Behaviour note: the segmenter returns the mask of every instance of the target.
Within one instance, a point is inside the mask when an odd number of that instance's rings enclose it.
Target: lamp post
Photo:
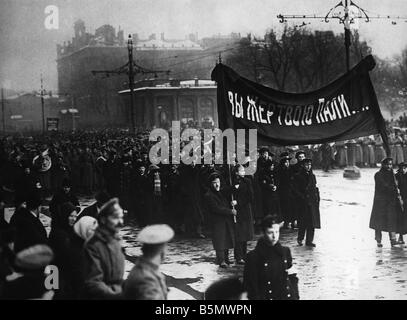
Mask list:
[[[42,115],[42,132],[44,135],[45,131],[45,119],[44,102],[44,95],[43,82],[43,78],[41,73],[41,99]]]
[[[127,43],[128,51],[129,67],[128,76],[129,80],[130,100],[130,108],[131,124],[132,134],[136,133],[135,132],[134,111],[134,80],[133,59],[133,41],[130,34],[129,33],[128,40],[128,45]]]

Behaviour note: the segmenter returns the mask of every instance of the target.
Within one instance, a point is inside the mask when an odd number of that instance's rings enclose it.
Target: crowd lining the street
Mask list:
[[[396,208],[395,199],[407,200],[407,166],[403,163],[407,156],[407,142],[402,134],[392,134],[390,139],[393,158],[382,162],[385,153],[379,136],[316,146],[276,147],[260,147],[256,159],[247,158],[245,164],[199,164],[196,158],[191,164],[167,165],[151,165],[148,153],[154,142],[149,140],[149,131],[130,136],[126,130],[103,130],[70,134],[58,133],[40,136],[24,137],[11,136],[4,138],[0,149],[1,219],[0,299],[45,298],[50,291],[44,288],[44,268],[51,263],[59,268],[60,287],[51,298],[56,299],[167,299],[165,278],[158,269],[164,258],[166,245],[174,235],[203,238],[210,236],[216,253],[216,263],[222,268],[227,268],[231,263],[228,250],[233,248],[235,264],[245,265],[242,286],[236,285],[236,279],[229,282],[220,282],[221,292],[227,292],[230,285],[240,289],[229,297],[238,297],[244,290],[250,299],[292,299],[299,294],[295,290],[295,278],[289,278],[287,270],[293,265],[290,250],[279,243],[279,228],[298,229],[298,245],[316,246],[313,242],[315,229],[320,228],[319,206],[320,198],[313,167],[327,170],[353,165],[375,167],[382,161],[381,173],[389,162],[399,165],[400,171],[390,182],[376,181],[375,203],[379,202],[380,218],[373,218],[370,227],[376,230],[376,240],[381,246],[381,231],[391,232],[391,245],[403,242],[402,235],[407,233],[397,208],[392,227],[382,213],[390,202]],[[125,221],[132,221],[143,229],[138,236],[143,252],[126,281],[123,281],[125,256],[120,244],[119,232]],[[51,229],[49,236],[38,217],[44,205],[49,207],[47,214],[51,216]],[[247,253],[247,242],[254,239],[255,232],[263,234],[253,252]],[[93,196],[97,202],[81,210],[80,200],[85,196]],[[8,223],[4,218],[5,207],[15,207],[15,213]],[[244,175],[249,162],[255,162],[257,171],[254,175]],[[210,289],[206,298],[219,295]],[[388,185],[388,190],[378,190],[378,185]],[[395,240],[395,233],[401,234],[399,240]]]

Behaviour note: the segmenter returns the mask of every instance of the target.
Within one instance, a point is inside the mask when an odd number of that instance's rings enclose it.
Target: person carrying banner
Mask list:
[[[298,213],[298,237],[297,239],[298,245],[302,246],[306,235],[306,245],[312,247],[316,246],[313,242],[315,230],[320,228],[320,214],[319,207],[320,199],[319,190],[317,186],[316,178],[312,171],[312,159],[306,158],[301,163],[301,168],[294,178],[295,183],[293,191],[301,209]]]
[[[229,207],[237,205],[237,201],[232,201],[230,204],[227,199],[221,191],[221,182],[219,174],[215,173],[209,177],[210,188],[206,194],[205,199],[212,231],[212,241],[216,254],[217,264],[222,268],[227,268],[228,264],[230,264],[229,257],[229,249],[234,248],[235,244],[234,227],[234,219],[233,217],[237,215],[236,209],[232,209]]]
[[[391,246],[397,245],[396,236],[396,232],[399,232],[399,223],[402,219],[403,211],[403,207],[402,198],[399,191],[393,169],[393,159],[389,157],[382,160],[382,161],[380,170],[374,175],[375,183],[375,191],[369,226],[370,228],[375,230],[375,238],[378,247],[382,247],[382,231],[388,232],[391,244]]]

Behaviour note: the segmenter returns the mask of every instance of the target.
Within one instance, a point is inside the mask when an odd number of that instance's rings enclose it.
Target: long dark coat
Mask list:
[[[50,210],[52,221],[51,219],[51,224],[52,228],[55,224],[55,223],[59,223],[58,219],[60,219],[61,213],[61,205],[67,202],[73,203],[72,204],[77,207],[81,207],[80,206],[78,199],[71,189],[70,192],[66,193],[61,189],[56,192],[51,201],[49,205],[49,212]]]
[[[237,210],[237,214],[235,228],[235,236],[236,241],[241,242],[252,240],[254,235],[254,222],[252,210],[253,198],[254,198],[252,185],[250,179],[245,177],[235,179],[233,186],[233,192],[234,198],[237,202],[237,206],[234,208]],[[238,184],[238,188],[234,187]]]
[[[268,245],[263,237],[259,239],[259,240],[254,250],[248,253],[244,269],[244,273],[243,284],[248,293],[248,298],[251,300],[284,300],[288,299],[287,295],[286,284],[287,275],[285,270],[291,268],[292,264],[292,259],[290,249],[281,245],[279,242],[272,246]]]
[[[384,169],[380,169],[374,176],[375,182],[375,191],[373,205],[370,220],[369,227],[373,229],[388,232],[403,232],[400,228],[399,224],[402,219],[402,213],[397,196],[397,191],[395,182],[395,178],[392,171],[388,171]]]
[[[280,202],[280,206],[282,217],[285,222],[290,222],[297,219],[297,217],[294,213],[293,201],[292,190],[292,177],[293,173],[291,169],[283,166],[280,166],[277,172],[277,178],[279,182],[278,189],[277,190]]]
[[[301,228],[320,228],[320,218],[319,203],[320,201],[319,190],[316,185],[316,178],[312,171],[308,173],[302,168],[294,178],[294,188],[293,190],[296,196],[296,201],[298,201],[298,207],[302,209],[298,214],[298,227]]]
[[[261,172],[259,178],[260,186],[262,191],[263,207],[264,216],[271,215],[278,217],[282,216],[281,215],[280,203],[278,193],[278,183],[275,171],[271,171],[266,169]],[[273,191],[273,186],[277,186],[277,189]]]
[[[182,210],[184,214],[184,218],[188,229],[193,229],[189,231],[193,231],[196,227],[196,226],[201,224],[203,220],[203,214],[200,206],[201,202],[200,195],[200,167],[196,166],[188,165],[181,165],[180,168],[180,191],[182,199]]]
[[[205,195],[205,200],[207,207],[208,212],[209,222],[211,226],[211,234],[213,245],[215,250],[223,250],[233,248],[235,243],[234,228],[234,222],[232,212],[227,199],[221,192],[222,191],[217,192],[211,188]]]
[[[99,226],[96,230],[94,236],[85,243],[84,252],[84,288],[83,297],[86,299],[121,299],[125,259],[120,242],[117,236],[113,234],[103,226]]]
[[[407,181],[407,174],[403,174],[403,173],[399,171],[396,175],[396,180],[397,178],[398,185],[403,202],[403,209],[404,209],[403,213],[400,217],[400,220],[398,224],[400,226],[399,233],[403,234],[407,234]]]
[[[40,244],[48,244],[47,233],[40,219],[35,217],[28,209],[24,208],[19,208],[16,212],[12,217],[10,221],[10,227],[15,228],[15,239],[14,250],[16,253],[22,250],[35,245]]]

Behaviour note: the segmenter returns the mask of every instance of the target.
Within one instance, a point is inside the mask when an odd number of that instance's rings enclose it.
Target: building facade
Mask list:
[[[134,110],[135,126],[138,130],[157,128],[169,129],[173,121],[180,121],[182,126],[212,128],[218,126],[216,91],[216,84],[212,81],[195,79],[187,81],[177,81],[159,84],[149,83],[139,83],[137,88],[134,89]],[[130,92],[128,89],[119,92],[123,99],[123,101],[130,109]]]
[[[129,109],[118,93],[128,87],[128,77],[125,73],[119,75],[104,73],[93,75],[91,71],[112,71],[124,66],[128,61],[127,43],[123,30],[116,31],[112,26],[105,25],[97,29],[93,35],[87,32],[83,21],[79,20],[74,24],[74,37],[69,41],[57,46],[58,91],[61,96],[67,97],[70,103],[66,107],[78,110],[75,124],[77,129],[116,127],[129,127],[130,116]],[[204,42],[198,40],[197,34],[191,34],[182,40],[170,40],[165,38],[163,33],[158,38],[154,33],[147,39],[140,39],[137,34],[133,34],[134,52],[134,60],[138,65],[151,70],[170,70],[170,74],[162,73],[136,74],[135,81],[141,81],[153,78],[165,77],[168,82],[174,79],[208,79],[217,59],[218,51],[222,49],[219,45],[220,40],[229,45],[231,40],[216,38],[216,50],[203,45],[212,45],[210,39],[206,38]],[[238,41],[238,37],[234,36],[233,41]]]

